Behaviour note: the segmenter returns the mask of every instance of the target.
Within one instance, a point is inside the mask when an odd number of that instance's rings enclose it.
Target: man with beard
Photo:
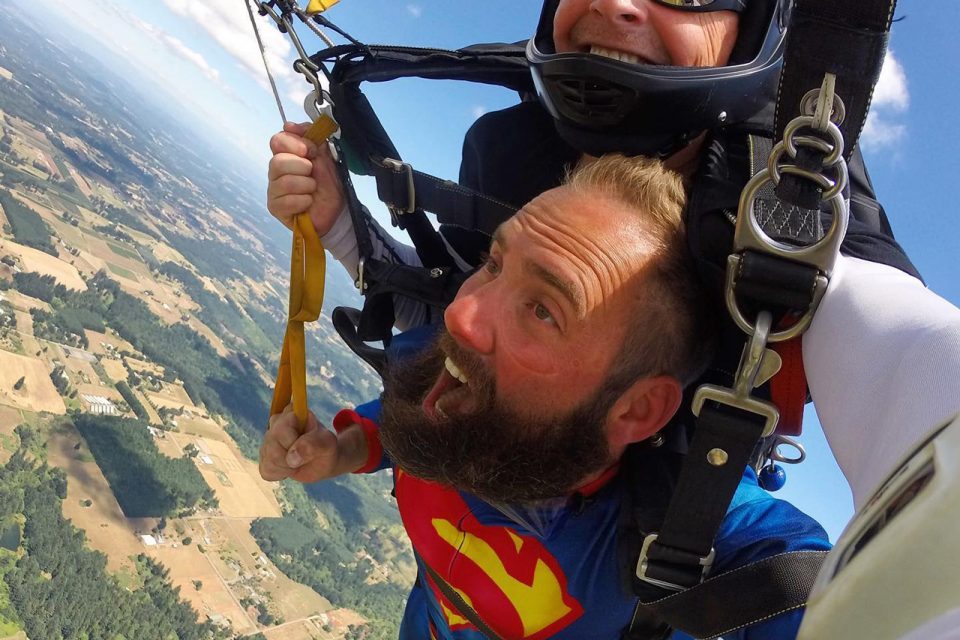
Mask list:
[[[481,116],[466,136],[459,182],[494,199],[519,205],[559,183],[565,167],[575,164],[582,154],[616,151],[660,157],[690,180],[689,243],[713,294],[721,290],[733,232],[728,220],[750,175],[751,156],[746,133],[772,127],[773,98],[767,89],[776,82],[791,0],[545,0],[540,25],[527,47],[527,57],[541,86],[539,98]],[[877,201],[858,150],[850,161],[851,221],[827,291],[802,342],[804,367],[810,393],[831,448],[853,492],[856,509],[862,508],[899,458],[960,409],[960,377],[949,374],[960,364],[960,310],[924,287],[914,267],[893,238],[882,206]],[[267,208],[280,220],[308,211],[325,246],[357,282],[360,256],[356,236],[327,146],[317,147],[301,137],[307,127],[290,123],[272,139]],[[617,94],[588,89],[609,84],[625,87],[622,123],[592,127],[572,116],[596,97]],[[478,264],[478,253],[489,241],[480,234],[454,226],[444,235],[457,265],[467,271]],[[743,333],[727,319],[725,344],[737,345],[719,357],[701,381],[730,385]],[[392,240],[372,223],[373,258],[388,262],[421,265],[417,251]],[[397,328],[433,323],[439,312],[400,294],[394,296]],[[782,411],[797,427],[805,395],[802,389]],[[586,109],[597,118],[620,109]],[[585,81],[571,84],[562,81],[567,72]]]
[[[681,178],[651,159],[607,156],[581,165],[562,185],[535,198],[496,230],[485,265],[465,283],[444,313],[444,326],[434,340],[426,327],[407,342],[424,346],[419,354],[393,363],[382,400],[339,413],[332,422],[337,435],[321,427],[312,415],[302,436],[291,411],[272,417],[261,450],[260,473],[270,481],[288,477],[308,483],[346,473],[394,467],[398,508],[422,570],[406,606],[401,638],[618,638],[630,624],[638,601],[626,584],[618,554],[626,482],[618,470],[627,447],[641,448],[651,466],[660,463],[659,434],[680,406],[684,385],[698,376],[711,357],[708,337],[713,323],[685,248],[682,217],[685,195]],[[829,548],[826,534],[813,520],[758,488],[754,471],[747,469],[717,537],[712,573],[720,573],[784,551]],[[726,637],[788,639],[796,634],[801,613],[793,610]],[[651,485],[644,501],[660,503],[669,485]]]

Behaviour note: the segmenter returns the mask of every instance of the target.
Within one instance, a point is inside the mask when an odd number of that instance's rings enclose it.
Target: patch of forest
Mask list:
[[[364,523],[344,521],[340,512],[360,514],[357,510],[361,505],[384,500],[363,500],[357,493],[347,499],[348,489],[341,494],[341,504],[321,503],[320,510],[329,526],[319,527],[315,511],[316,507],[301,485],[287,481],[284,488],[287,499],[283,518],[261,518],[252,523],[251,532],[264,552],[287,576],[310,587],[338,606],[355,609],[369,620],[365,637],[371,640],[389,640],[397,637],[409,585],[391,581],[367,583],[375,567],[365,556],[369,554],[378,562],[384,562],[380,547],[372,539],[371,533],[398,521],[396,513],[382,520],[372,519]],[[333,486],[328,481],[311,486]],[[365,482],[347,483],[362,486]]]
[[[85,548],[85,535],[62,516],[62,500],[66,493],[66,483],[58,481],[57,470],[28,461],[21,450],[15,453],[7,464],[0,468],[0,522],[22,521],[22,538],[19,550],[0,549],[0,628],[9,629],[11,625],[24,630],[32,640],[61,640],[75,638],[123,640],[221,640],[231,637],[231,633],[208,622],[199,623],[196,611],[179,599],[179,590],[170,586],[167,569],[145,556],[138,556],[137,563],[142,586],[132,591],[122,587],[106,569],[106,556]]]
[[[132,518],[143,517],[178,516],[198,508],[216,507],[218,503],[212,490],[188,457],[173,459],[160,453],[145,423],[134,419],[80,413],[74,419],[75,425],[85,439],[97,463],[107,480],[125,515]]]
[[[185,389],[194,403],[205,405],[208,410],[229,417],[233,424],[227,429],[247,456],[255,459],[261,433],[266,424],[270,399],[267,388],[251,366],[242,370],[219,355],[205,338],[184,323],[166,325],[157,318],[145,303],[124,291],[104,273],[100,272],[88,282],[88,291],[78,292],[57,284],[52,277],[29,273],[15,275],[14,286],[23,293],[49,303],[57,310],[71,310],[73,314],[56,313],[43,319],[59,330],[72,334],[77,328],[69,316],[75,317],[81,326],[103,329],[94,319],[99,318],[152,361],[161,365],[183,381]]]
[[[235,336],[244,342],[244,349],[264,361],[280,351],[283,329],[283,323],[275,316],[271,316],[269,322],[264,323],[252,320],[248,315],[252,309],[241,310],[230,297],[221,297],[207,289],[199,278],[188,268],[168,260],[157,267],[158,272],[180,283],[192,300],[198,304],[197,317],[208,326],[216,330],[222,327],[229,335],[221,336],[230,343],[230,336]]]
[[[50,229],[41,216],[23,204],[8,191],[0,187],[0,203],[10,224],[14,237],[18,243],[43,251],[56,257],[57,251],[52,241]]]

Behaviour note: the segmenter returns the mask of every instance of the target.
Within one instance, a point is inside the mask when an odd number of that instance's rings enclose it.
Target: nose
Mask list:
[[[444,312],[444,323],[449,334],[460,346],[479,355],[490,355],[493,351],[495,340],[494,322],[496,317],[496,311],[492,304],[491,296],[484,291],[485,287],[472,287],[469,279],[461,288],[457,296]]]
[[[647,4],[648,0],[593,0],[590,6],[591,11],[601,16],[606,20],[616,25],[627,25],[646,21],[648,9]]]

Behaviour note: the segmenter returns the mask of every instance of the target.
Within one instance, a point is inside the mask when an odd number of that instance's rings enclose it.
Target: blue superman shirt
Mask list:
[[[544,526],[531,527],[528,520],[511,515],[475,497],[435,483],[425,482],[395,469],[397,502],[402,520],[420,562],[426,562],[503,638],[533,640],[548,638],[613,640],[619,638],[631,619],[637,601],[622,585],[622,569],[618,556],[618,523],[624,487],[617,476],[598,488],[577,510],[564,500],[551,509]],[[827,536],[819,524],[785,501],[775,499],[759,487],[754,471],[746,469],[716,540],[714,574],[786,551],[830,549]],[[400,640],[484,640],[484,636],[458,612],[458,608],[440,592],[422,567],[408,600],[401,629]],[[377,443],[378,401],[339,414],[335,423],[361,422],[371,444],[371,458],[362,471],[372,471],[393,466]],[[724,637],[746,640],[782,640],[796,637],[803,611],[792,611]],[[682,640],[690,637],[677,631],[672,638]]]

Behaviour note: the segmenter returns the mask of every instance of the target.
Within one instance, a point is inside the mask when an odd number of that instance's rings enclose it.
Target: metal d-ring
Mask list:
[[[848,221],[848,210],[847,203],[839,194],[826,200],[831,204],[833,217],[831,225],[822,238],[812,245],[801,247],[786,244],[770,238],[763,230],[756,218],[753,206],[761,188],[768,182],[773,182],[768,169],[762,169],[748,182],[741,195],[734,238],[734,252],[739,253],[745,250],[753,250],[800,262],[815,267],[824,274],[830,274],[835,263],[840,244],[846,232]],[[824,184],[828,189],[833,184]]]
[[[795,158],[797,154],[796,142],[797,132],[805,128],[816,130],[814,116],[798,116],[789,122],[784,130],[783,143],[791,157]],[[830,142],[823,141],[828,144],[832,143],[832,151],[822,161],[822,166],[826,167],[835,164],[841,160],[844,147],[844,142],[842,133],[837,125],[828,121],[826,128],[820,132],[826,134],[831,138]]]
[[[786,464],[798,464],[804,461],[806,457],[805,449],[801,443],[794,439],[783,435],[775,435],[769,449],[768,457],[771,461],[780,462]],[[798,454],[793,457],[788,457],[779,452],[779,446],[788,446],[794,449]]]

